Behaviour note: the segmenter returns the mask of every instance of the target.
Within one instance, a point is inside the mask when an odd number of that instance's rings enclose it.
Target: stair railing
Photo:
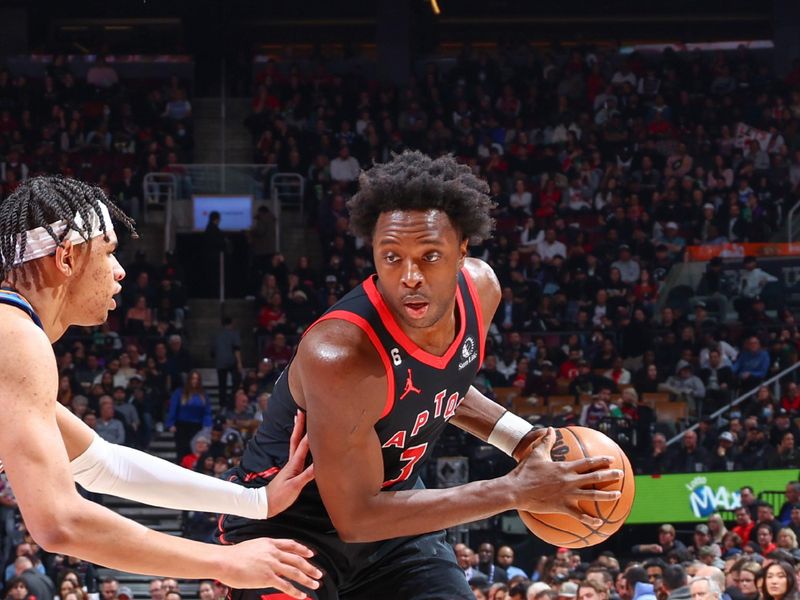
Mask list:
[[[174,204],[178,194],[178,180],[174,173],[158,172],[151,172],[144,176],[142,185],[143,191],[143,201],[142,214],[144,223],[148,223],[148,208],[155,206],[162,206],[164,211],[164,250],[169,252],[173,250],[172,227]]]

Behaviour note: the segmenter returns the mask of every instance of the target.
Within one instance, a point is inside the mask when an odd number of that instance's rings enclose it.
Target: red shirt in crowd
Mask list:
[[[755,522],[751,521],[747,526],[741,526],[737,525],[733,527],[731,531],[736,534],[740,537],[742,541],[742,545],[746,544],[750,539],[751,534],[755,526]]]

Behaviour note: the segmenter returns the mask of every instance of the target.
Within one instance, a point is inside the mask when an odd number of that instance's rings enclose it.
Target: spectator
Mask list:
[[[222,322],[222,329],[216,332],[213,338],[211,346],[211,354],[214,359],[218,377],[219,395],[219,401],[222,407],[228,407],[227,391],[228,387],[228,376],[231,376],[233,389],[238,388],[241,383],[241,375],[243,371],[241,348],[241,340],[239,332],[233,328],[233,320],[229,317],[223,317]]]
[[[117,600],[120,588],[119,581],[114,577],[108,577],[103,579],[100,586],[101,600]]]
[[[755,257],[749,256],[744,259],[743,266],[744,270],[740,277],[740,293],[745,299],[752,300],[761,294],[767,283],[777,281],[777,278],[758,267]]]
[[[678,363],[676,370],[676,375],[669,377],[666,382],[658,385],[659,391],[667,391],[677,396],[679,401],[686,401],[693,412],[699,416],[702,410],[702,405],[706,390],[702,380],[693,373],[693,366],[688,362],[683,360]]]
[[[611,267],[619,270],[622,281],[626,284],[632,285],[639,282],[641,273],[641,268],[638,262],[633,259],[630,247],[626,244],[619,245],[619,258],[611,264]]]
[[[332,180],[346,185],[351,184],[357,180],[361,172],[361,168],[357,159],[350,155],[350,149],[346,144],[342,144],[339,149],[338,156],[330,161],[330,173]]]
[[[793,559],[796,560],[800,554],[798,551],[798,541],[795,532],[787,526],[779,531],[776,544],[779,549],[789,552]]]
[[[780,442],[768,460],[768,467],[785,469],[790,468],[800,468],[800,451],[795,445],[795,437],[794,433],[790,431],[786,431],[781,438]]]
[[[780,509],[776,518],[783,526],[788,526],[791,521],[791,513],[794,506],[800,503],[800,482],[796,481],[791,481],[786,484],[785,493],[785,500]]]
[[[761,522],[755,527],[756,540],[761,550],[761,554],[765,556],[777,548],[776,544],[773,541],[774,532],[772,527],[769,523]]]
[[[759,502],[755,496],[753,488],[749,486],[743,486],[740,490],[740,498],[741,506],[747,508],[753,521],[757,520]]]
[[[609,600],[608,590],[606,586],[596,581],[587,579],[583,581],[579,584],[578,592],[577,596],[578,600]]]
[[[625,584],[625,590],[624,595],[620,593],[620,597],[624,600],[656,600],[654,592],[653,585],[648,582],[647,573],[642,567],[634,566],[626,570],[623,576]]]
[[[11,578],[6,587],[7,591],[6,600],[27,600],[34,597],[29,589],[25,580],[19,576]]]
[[[505,570],[509,581],[516,577],[528,578],[527,574],[521,569],[515,566],[514,565],[514,552],[512,548],[508,546],[501,546],[497,551],[496,564]]]
[[[748,561],[741,565],[738,584],[739,590],[744,600],[754,600],[759,598],[759,594],[756,582],[761,573],[761,566],[757,563]]]
[[[467,581],[471,583],[476,582],[482,585],[486,585],[487,581],[487,576],[472,566],[472,559],[475,553],[470,548],[464,544],[458,544],[454,547],[457,563],[462,570]]]
[[[87,71],[86,77],[88,85],[103,89],[107,89],[119,84],[119,77],[115,70],[106,62],[106,56],[98,56],[97,62]]]
[[[273,362],[276,368],[282,370],[287,366],[293,355],[293,348],[287,344],[287,338],[285,334],[281,333],[276,333],[271,343],[266,346],[263,353],[265,358]]]
[[[760,384],[764,379],[768,371],[770,364],[770,360],[768,352],[762,349],[759,339],[755,336],[751,336],[747,341],[745,347],[739,355],[733,366],[733,372],[739,379],[743,388],[748,390]]]
[[[100,398],[99,407],[99,413],[95,429],[98,435],[106,441],[110,443],[119,444],[124,444],[126,440],[124,424],[119,420],[115,418],[114,403],[112,398],[106,395]]]
[[[234,404],[232,408],[225,411],[226,426],[235,429],[247,437],[254,432],[255,429],[259,424],[255,417],[256,408],[249,402],[247,394],[243,389],[239,388],[234,395]]]
[[[763,600],[794,600],[798,594],[798,585],[793,567],[785,561],[779,561],[771,564],[764,569],[763,578],[763,582],[761,590]]]
[[[495,583],[507,583],[509,579],[507,572],[500,566],[494,562],[495,554],[495,549],[493,545],[487,542],[483,542],[479,547],[478,556],[479,559],[477,569],[487,577],[487,582],[490,586]]]
[[[210,427],[212,423],[212,411],[210,401],[203,388],[200,372],[192,371],[189,376],[187,384],[175,390],[170,398],[167,418],[165,422],[165,427],[175,434],[177,456],[182,457],[191,452],[190,441],[204,427]]]
[[[736,440],[734,435],[729,431],[725,431],[720,434],[717,440],[717,446],[710,459],[709,469],[712,471],[734,471],[739,457],[739,449],[735,445]]]
[[[23,580],[32,598],[47,600],[54,600],[55,592],[54,584],[50,578],[41,572],[34,568],[32,561],[27,557],[23,556],[16,559],[14,565],[17,577]]]
[[[699,600],[720,600],[721,596],[721,590],[716,582],[709,577],[695,577],[690,584],[690,590],[691,598]]]
[[[191,104],[186,97],[185,91],[181,89],[177,89],[173,93],[171,98],[166,104],[164,112],[162,116],[167,119],[173,121],[186,121],[192,117],[192,109]]]
[[[660,474],[669,472],[671,457],[666,444],[666,438],[663,433],[654,433],[652,436],[651,447],[648,453],[641,457],[638,463],[637,472],[642,473]]]
[[[726,403],[730,400],[730,395],[735,385],[734,375],[732,369],[724,364],[721,352],[718,349],[714,348],[708,352],[707,366],[701,370],[700,375],[706,389],[706,398],[711,402],[711,406],[720,406]]]
[[[770,429],[770,443],[776,446],[783,441],[785,434],[789,433],[793,434],[796,441],[800,436],[800,432],[791,420],[787,411],[782,408],[778,408],[774,413],[773,425]],[[772,398],[770,392],[770,397],[773,406],[776,404]],[[800,495],[797,499],[800,500]]]
[[[736,525],[732,528],[732,532],[738,535],[741,539],[743,544],[749,542],[751,535],[756,523],[752,520],[750,512],[747,507],[741,506],[735,510]]]
[[[180,458],[180,464],[185,468],[191,470],[195,470],[198,460],[209,452],[210,442],[209,438],[203,435],[196,435],[192,441],[192,452]],[[151,590],[151,597],[152,595],[152,588]],[[151,588],[153,587],[151,582]]]
[[[672,457],[670,461],[670,467],[673,472],[702,472],[708,470],[709,456],[707,450],[698,444],[697,432],[689,429],[684,435],[681,441],[681,446]]]
[[[579,421],[582,426],[596,428],[601,421],[612,414],[612,410],[610,406],[611,394],[610,388],[606,386],[599,389],[597,395],[593,397],[592,402],[584,406]]]
[[[545,233],[545,238],[538,244],[537,253],[545,264],[551,264],[556,257],[566,258],[567,254],[566,246],[556,238],[556,230],[553,228],[548,228]]]
[[[688,600],[692,597],[688,585],[687,575],[683,567],[679,564],[673,564],[666,567],[664,571],[663,584],[664,589],[667,593],[668,600]]]
[[[658,543],[654,544],[646,544],[634,545],[632,548],[632,553],[638,555],[665,557],[674,550],[681,552],[686,552],[686,547],[681,541],[676,539],[676,532],[674,526],[669,524],[665,524],[659,527],[658,536]],[[667,583],[665,578],[665,585]]]
[[[228,252],[228,242],[221,228],[221,214],[217,211],[211,211],[209,214],[207,225],[203,235],[203,271],[206,283],[205,288],[203,291],[206,297],[213,297],[218,294],[220,283],[219,277],[220,269],[220,256],[224,257]]]

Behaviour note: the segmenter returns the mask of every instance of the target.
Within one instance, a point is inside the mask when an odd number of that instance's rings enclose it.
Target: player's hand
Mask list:
[[[222,572],[219,580],[233,588],[244,589],[275,588],[294,598],[306,598],[307,594],[295,587],[293,583],[313,590],[319,587],[318,579],[322,578],[322,572],[307,560],[313,556],[313,552],[304,546],[291,540],[259,538],[242,542],[232,546],[224,546],[220,548],[222,552]]]
[[[290,441],[288,461],[281,471],[271,480],[267,487],[268,507],[268,518],[281,513],[294,503],[304,486],[314,478],[313,464],[305,469],[305,463],[309,449],[308,439],[305,433],[305,413],[298,411]]]
[[[511,480],[515,503],[518,509],[540,514],[556,513],[569,515],[592,527],[602,526],[602,520],[582,512],[578,505],[579,501],[612,501],[620,498],[620,492],[593,489],[596,484],[611,483],[619,481],[623,476],[623,471],[609,468],[612,458],[608,456],[599,456],[572,461],[554,462],[550,455],[556,439],[555,431],[552,427],[547,429],[546,433],[535,441],[531,451],[508,476]]]

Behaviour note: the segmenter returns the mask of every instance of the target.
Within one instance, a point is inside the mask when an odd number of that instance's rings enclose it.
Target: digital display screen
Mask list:
[[[193,195],[193,228],[197,231],[204,231],[208,224],[209,215],[214,211],[218,212],[221,218],[219,226],[224,231],[236,231],[247,230],[251,228],[253,219],[253,195]]]

